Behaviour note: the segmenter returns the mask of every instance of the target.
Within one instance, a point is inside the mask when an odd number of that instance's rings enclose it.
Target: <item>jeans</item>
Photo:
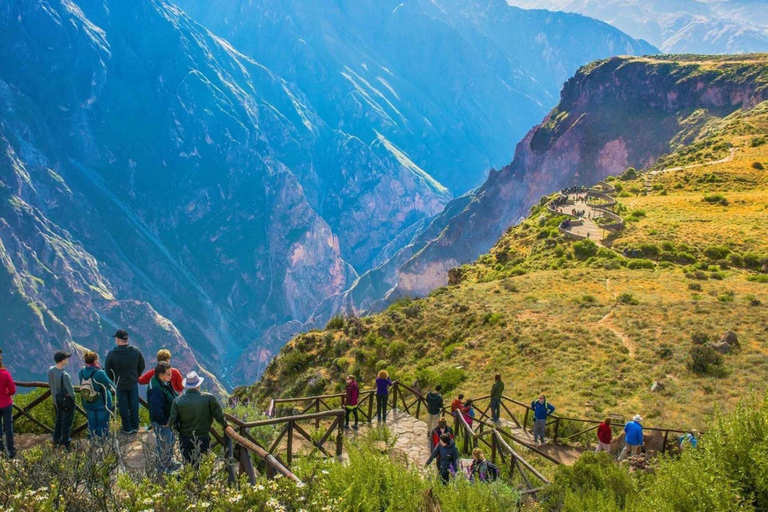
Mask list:
[[[490,403],[491,415],[493,422],[498,422],[500,418],[501,400],[491,399]]]
[[[207,453],[210,447],[210,437],[208,436],[192,437],[179,434],[180,448],[184,460],[188,463],[198,464],[200,457]]]
[[[545,441],[546,419],[536,419],[534,423],[534,443],[538,438],[543,444]]]
[[[0,453],[5,453],[7,449],[8,456],[12,458],[14,457],[16,452],[15,449],[13,425],[13,404],[0,409]]]
[[[72,424],[74,419],[75,409],[68,411],[62,411],[56,410],[56,416],[53,437],[54,446],[64,446],[68,449],[71,443],[71,436]]]
[[[138,385],[128,390],[122,389],[118,389],[116,394],[117,396],[117,404],[121,419],[123,432],[137,431],[139,427],[139,402]]]
[[[353,406],[345,406],[345,426],[349,426],[350,414],[354,414],[355,421],[354,425],[357,426],[359,421],[358,414],[358,406],[357,405]]]
[[[105,407],[100,410],[92,410],[86,409],[89,436],[93,437],[108,437],[109,433],[109,427],[110,413]]]
[[[377,420],[386,422],[387,414],[387,406],[388,394],[382,394],[384,395],[376,394],[377,408]]]
[[[163,426],[153,421],[152,425],[155,436],[156,444],[156,451],[158,466],[158,472],[163,473],[170,471],[173,458],[173,450],[175,437],[171,427]]]

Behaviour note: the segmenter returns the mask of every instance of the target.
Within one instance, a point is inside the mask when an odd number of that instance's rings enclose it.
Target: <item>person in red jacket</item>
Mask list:
[[[2,350],[0,350],[0,453],[6,453],[10,459],[15,457],[16,452],[14,443],[13,420],[13,412],[12,397],[16,392],[16,387],[10,372],[4,367],[2,359]]]
[[[358,408],[359,388],[354,375],[349,375],[346,379],[346,390],[345,395],[343,398],[343,405],[345,409],[345,423],[344,428],[349,429],[350,414],[354,414],[355,422],[352,428],[357,431],[358,427]]]
[[[431,441],[431,447],[432,451],[436,447],[440,440],[440,437],[444,434],[450,435],[451,439],[456,439],[452,428],[447,425],[447,421],[445,417],[441,417],[438,421],[437,426],[432,430]]]
[[[175,368],[171,368],[171,385],[177,393],[182,393],[184,389],[182,382],[183,382],[182,374]],[[155,373],[155,368],[152,368],[140,376],[137,382],[142,385],[148,385]],[[165,349],[160,349],[157,354],[157,362],[166,362],[170,364],[171,354],[169,350]]]
[[[595,452],[596,453],[603,451],[610,453],[611,451],[612,431],[611,426],[611,418],[607,418],[601,423],[600,423],[597,429],[598,445]]]

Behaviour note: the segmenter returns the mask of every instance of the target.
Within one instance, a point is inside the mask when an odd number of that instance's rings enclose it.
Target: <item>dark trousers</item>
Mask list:
[[[345,406],[345,426],[349,426],[350,414],[354,414],[355,421],[354,425],[358,425],[359,418],[358,417],[358,406],[357,405],[353,406]]]
[[[189,463],[198,464],[199,462],[199,458],[208,452],[210,447],[210,437],[206,436],[192,437],[179,434],[180,449],[185,462]]]
[[[498,422],[500,418],[501,400],[491,399],[490,403],[490,407],[491,411],[492,421]]]
[[[377,404],[377,419],[380,421],[386,421],[387,415],[387,406],[388,394],[381,395],[377,394],[376,396]]]
[[[75,410],[74,408],[69,411],[62,411],[56,410],[56,415],[53,439],[54,446],[64,446],[69,448],[71,441],[71,435],[72,425],[74,418]]]
[[[126,432],[139,429],[139,400],[138,385],[130,389],[117,389],[117,403],[122,425],[122,430]]]
[[[13,405],[0,409],[0,453],[4,453],[7,451],[8,457],[15,457],[15,449],[13,423]]]
[[[449,468],[444,468],[446,469],[440,469],[439,472],[440,479],[443,484],[447,484],[450,480],[451,472]]]

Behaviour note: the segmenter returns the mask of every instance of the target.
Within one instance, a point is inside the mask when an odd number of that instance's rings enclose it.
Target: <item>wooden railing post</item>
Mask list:
[[[368,414],[368,422],[370,423],[372,422],[373,408],[375,397],[376,396],[374,392],[373,391],[369,393]]]
[[[287,437],[286,443],[287,445],[287,456],[286,460],[289,466],[290,466],[292,462],[293,452],[293,446],[294,424],[293,420],[288,422]]]
[[[394,412],[395,408],[396,410],[397,402],[399,385],[400,384],[396,382],[392,388],[392,411]]]
[[[225,446],[227,457],[226,465],[227,465],[228,480],[231,485],[237,482],[233,463],[234,455],[234,451],[232,439],[224,431],[224,435],[226,440],[226,446]]]
[[[554,442],[555,443],[557,443],[559,434],[560,420],[560,419],[561,418],[557,417],[555,423]]]
[[[526,434],[527,432],[527,422],[529,417],[530,409],[526,407],[525,415],[523,423],[523,430]]]
[[[496,463],[497,449],[496,434],[494,431],[491,436],[491,460],[494,464]]]
[[[316,401],[315,406],[315,412],[318,413],[320,412],[320,400],[319,397]],[[319,429],[320,425],[320,418],[318,417],[315,421],[315,429]]]
[[[343,451],[343,422],[342,417],[338,417],[338,423],[336,441],[336,456],[341,458]]]

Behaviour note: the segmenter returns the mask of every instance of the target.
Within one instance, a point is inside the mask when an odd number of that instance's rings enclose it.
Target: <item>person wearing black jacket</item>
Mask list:
[[[139,431],[139,408],[138,379],[145,369],[145,361],[141,352],[137,347],[129,345],[128,340],[129,336],[127,331],[120,329],[114,335],[117,346],[108,353],[105,363],[105,370],[110,378],[115,382],[117,389],[117,406],[121,417],[122,427],[121,431],[125,434],[133,434]]]
[[[440,392],[442,388],[438,383],[435,388],[426,395],[427,417],[427,431],[428,445],[430,450],[433,448],[431,438],[432,432],[436,426],[441,416],[444,405],[442,396]]]
[[[156,451],[158,459],[158,470],[161,474],[171,470],[174,441],[174,434],[169,422],[171,407],[174,400],[178,395],[170,383],[172,375],[171,365],[164,361],[157,364],[154,375],[148,384],[147,399],[152,427],[156,440]]]
[[[449,481],[452,472],[456,472],[459,458],[459,453],[453,440],[449,434],[442,434],[440,437],[440,443],[435,447],[425,465],[429,466],[433,460],[438,459],[438,469],[441,481],[445,484]]]

